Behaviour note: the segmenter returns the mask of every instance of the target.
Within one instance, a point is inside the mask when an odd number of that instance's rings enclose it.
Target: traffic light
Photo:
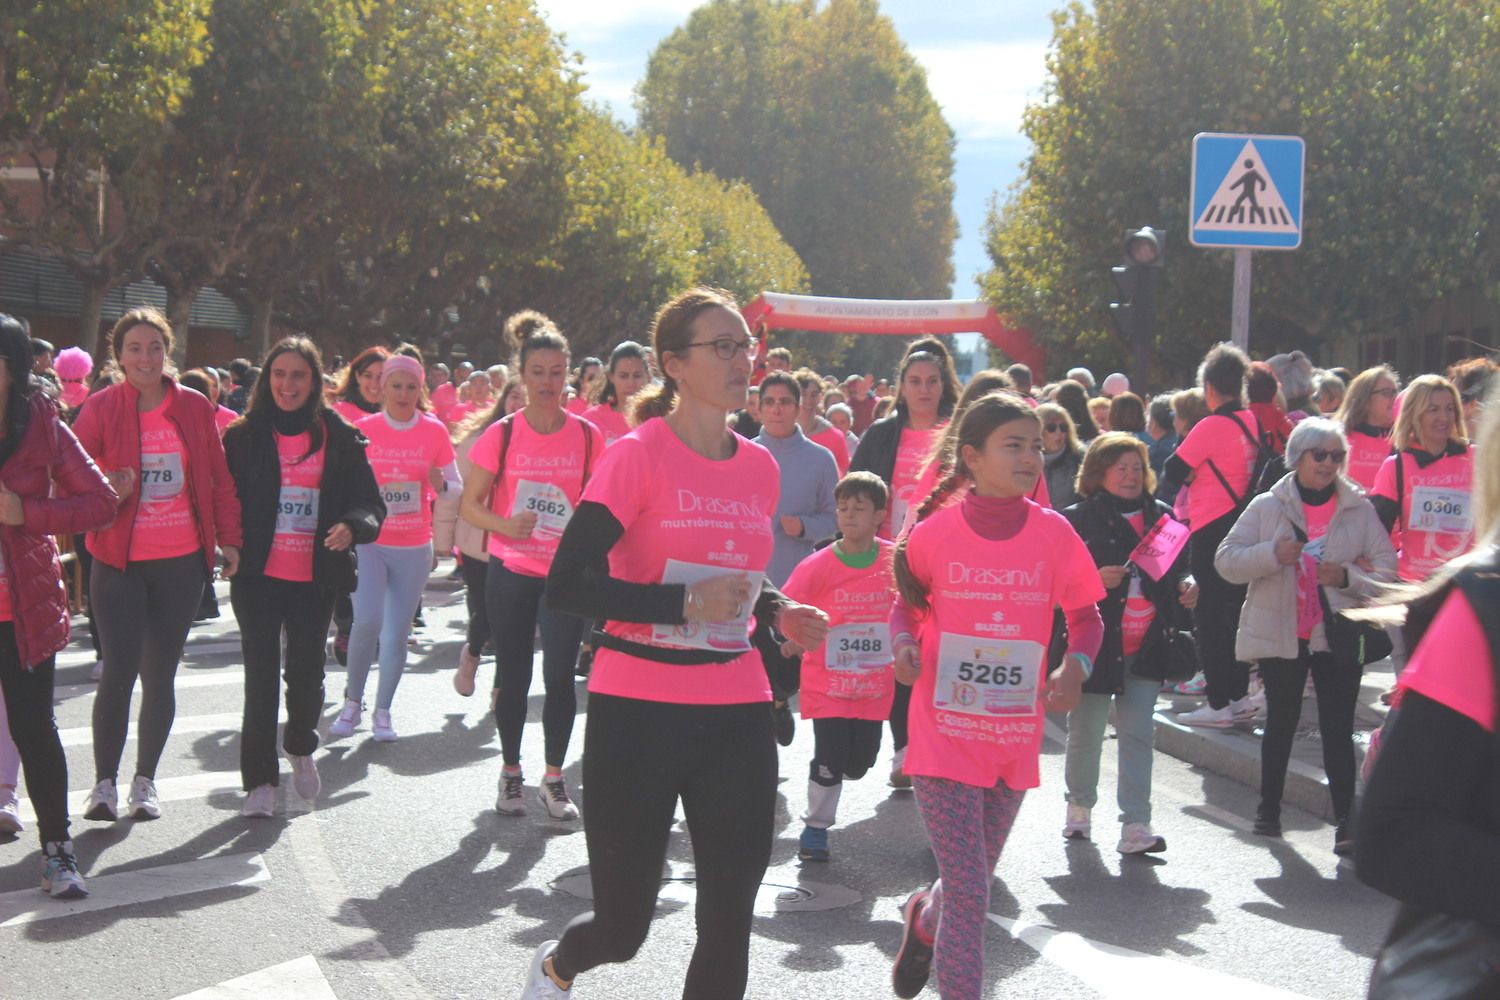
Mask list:
[[[1133,308],[1139,282],[1139,268],[1133,265],[1120,265],[1111,268],[1111,275],[1117,290],[1117,298],[1109,306],[1111,318],[1120,336],[1128,341],[1133,341],[1135,312]]]
[[[1148,226],[1126,232],[1123,247],[1126,263],[1111,268],[1111,276],[1117,290],[1116,300],[1110,303],[1110,316],[1120,336],[1132,346],[1133,370],[1131,374],[1133,383],[1144,388],[1148,381],[1154,317],[1154,295],[1157,278],[1164,264],[1166,231]]]

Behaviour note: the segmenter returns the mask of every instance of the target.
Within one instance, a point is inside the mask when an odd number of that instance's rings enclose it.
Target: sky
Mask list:
[[[955,206],[960,235],[954,249],[954,298],[973,298],[979,295],[974,276],[988,268],[982,229],[990,197],[1004,193],[1018,175],[1029,146],[1019,130],[1027,101],[1040,99],[1045,73],[1045,56],[1051,32],[1050,4],[1042,0],[882,0],[880,5],[927,74],[929,87],[955,132]],[[580,53],[589,98],[607,106],[621,121],[634,122],[633,89],[644,74],[648,57],[660,41],[683,22],[701,0],[536,0],[539,9],[570,50]]]

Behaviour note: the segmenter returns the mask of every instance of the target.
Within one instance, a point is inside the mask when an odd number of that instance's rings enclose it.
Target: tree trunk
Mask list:
[[[172,358],[179,370],[185,369],[189,337],[192,307],[200,286],[193,285],[180,289],[167,286],[167,304],[166,315],[173,331],[175,343]]]
[[[104,301],[113,283],[111,276],[106,274],[89,276],[81,280],[83,291],[77,328],[77,344],[99,363],[100,358],[99,345]]]
[[[253,292],[250,296],[251,312],[250,316],[249,339],[256,359],[264,358],[268,352],[271,345],[271,325],[274,297],[268,293]]]

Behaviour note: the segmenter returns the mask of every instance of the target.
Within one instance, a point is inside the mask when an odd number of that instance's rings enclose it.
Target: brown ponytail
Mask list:
[[[730,292],[701,286],[678,295],[663,305],[654,318],[651,334],[652,344],[662,376],[661,383],[644,389],[635,398],[632,416],[633,426],[639,426],[651,418],[664,416],[671,412],[677,397],[677,383],[665,372],[665,355],[682,354],[694,340],[693,323],[707,309],[720,308],[738,313],[738,306]]]

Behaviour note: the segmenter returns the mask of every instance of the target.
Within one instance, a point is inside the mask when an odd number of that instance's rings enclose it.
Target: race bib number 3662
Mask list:
[[[933,698],[934,707],[952,712],[988,717],[1003,717],[1032,714],[1036,711],[1045,647],[1040,643],[1017,640],[1002,640],[943,632],[940,643]]]

